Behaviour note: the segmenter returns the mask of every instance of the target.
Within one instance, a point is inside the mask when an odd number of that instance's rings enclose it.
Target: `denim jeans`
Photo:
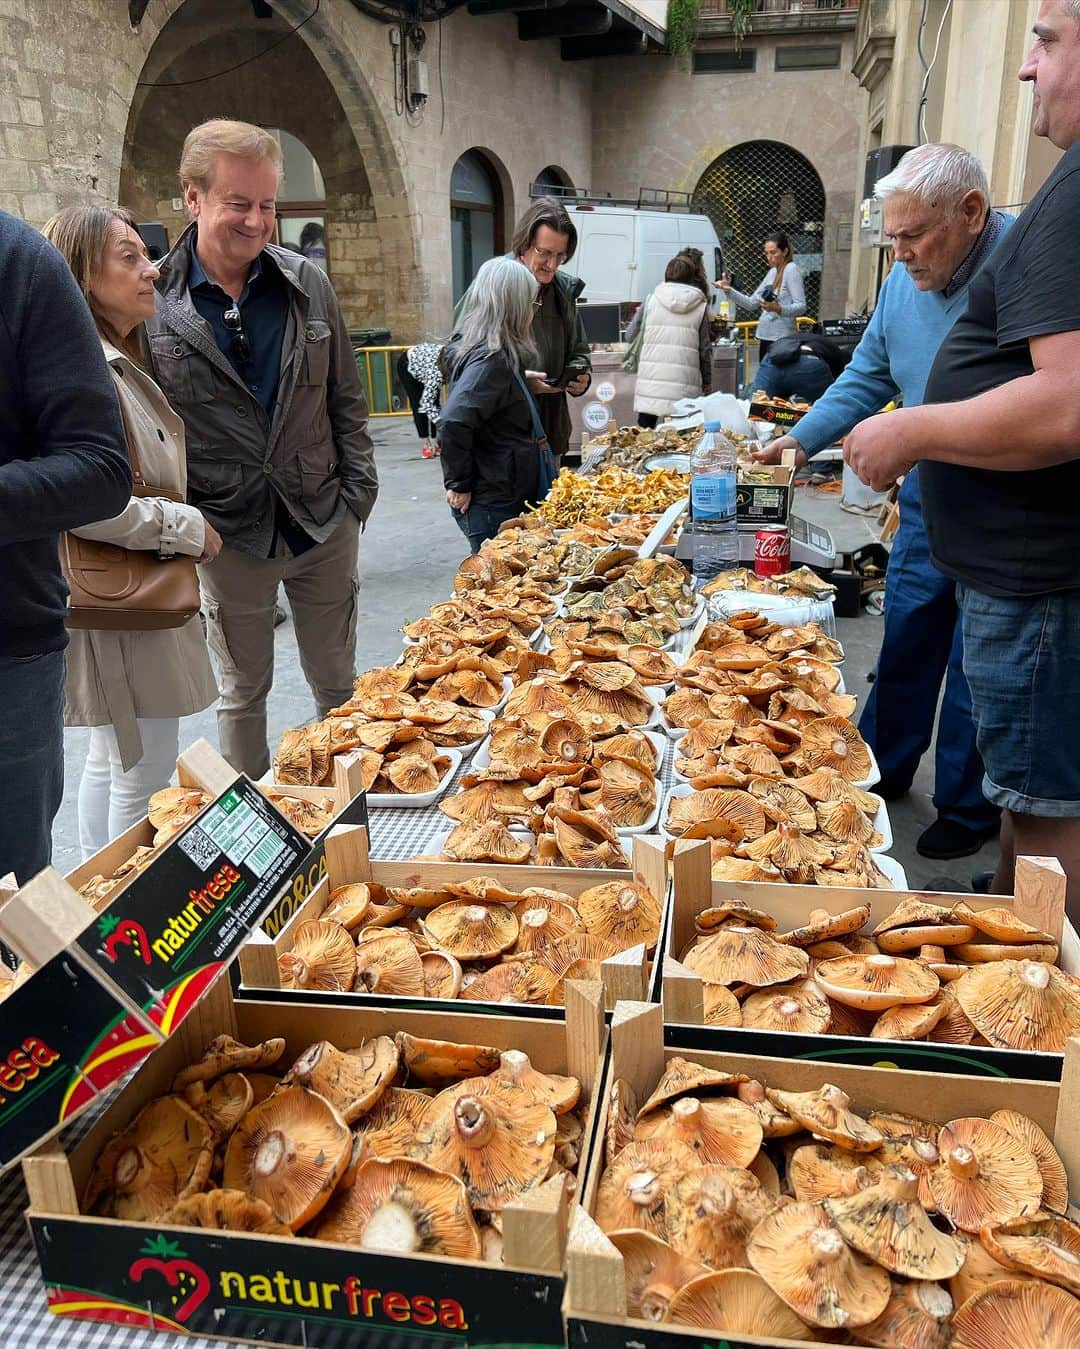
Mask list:
[[[761,389],[771,397],[798,397],[810,402],[816,401],[834,381],[829,365],[823,359],[804,352],[789,364],[775,364],[768,355],[762,360],[752,381],[754,389]]]
[[[24,657],[0,656],[0,875],[13,871],[21,884],[26,882],[50,862],[52,823],[62,801],[64,772],[63,721],[65,666],[63,651]]]
[[[484,541],[494,536],[503,522],[516,516],[519,512],[511,508],[499,509],[491,508],[472,503],[465,512],[451,507],[451,513],[455,522],[465,535],[469,542],[471,553],[476,554]]]

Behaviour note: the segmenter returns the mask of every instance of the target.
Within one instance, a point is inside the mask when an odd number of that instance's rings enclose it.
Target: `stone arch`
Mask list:
[[[554,190],[557,195],[573,193],[574,185],[570,176],[561,166],[554,164],[548,164],[538,172],[530,187],[530,195],[535,196],[548,195]]]
[[[187,220],[171,208],[179,189],[175,172],[183,136],[193,123],[214,115],[234,116],[289,131],[312,150],[325,177],[331,272],[350,327],[389,326],[397,339],[414,339],[422,326],[416,218],[410,207],[402,164],[376,95],[356,57],[362,38],[348,28],[348,7],[324,5],[293,37],[288,32],[311,14],[311,0],[272,0],[273,19],[253,21],[250,0],[182,0],[156,32],[145,34],[146,53],[127,117],[120,180],[120,198],[144,219],[161,219],[174,239]]]
[[[789,234],[806,283],[808,313],[816,316],[819,312],[826,196],[820,175],[807,157],[790,145],[770,140],[752,140],[735,145],[714,159],[699,179],[692,196],[694,209],[710,215],[720,239],[728,272],[736,271],[739,289],[750,292],[765,273],[762,251],[763,238],[778,228]]]
[[[518,213],[516,203],[512,176],[500,155],[485,145],[475,145],[468,148],[482,156],[493,174],[498,185],[502,220],[502,234],[508,248]]]

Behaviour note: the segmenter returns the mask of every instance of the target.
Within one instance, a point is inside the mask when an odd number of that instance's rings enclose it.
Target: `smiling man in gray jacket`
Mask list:
[[[257,778],[269,767],[265,707],[273,677],[275,596],[282,582],[292,611],[300,659],[320,716],[351,696],[355,667],[358,535],[374,504],[378,488],[365,399],[343,317],[326,274],[303,256],[271,245],[282,161],[279,143],[264,130],[246,123],[216,119],[193,128],[185,142],[179,171],[192,224],[161,263],[158,314],[147,326],[153,373],[187,428],[188,496],[225,540],[218,558],[200,568],[209,643],[217,661],[221,686],[219,731],[222,753],[237,769]]]

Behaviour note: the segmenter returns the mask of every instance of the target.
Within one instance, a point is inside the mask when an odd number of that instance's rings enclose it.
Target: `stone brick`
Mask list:
[[[29,36],[24,39],[22,46],[22,57],[24,66],[29,70],[50,75],[60,75],[66,69],[67,59],[65,48],[61,43],[49,41],[36,36]],[[58,25],[64,21],[58,11],[55,19]]]
[[[8,154],[12,159],[34,161],[45,161],[50,158],[49,144],[44,130],[36,127],[15,126],[5,129],[5,140]]]
[[[20,117],[22,122],[32,126],[44,126],[44,117],[41,103],[37,99],[21,97],[18,101]]]
[[[29,223],[40,226],[59,210],[57,194],[44,192],[24,193],[21,201],[24,217]]]
[[[49,95],[53,108],[62,113],[75,113],[84,116],[91,116],[96,113],[100,105],[96,93],[90,89],[63,81],[57,81],[50,84]]]
[[[36,186],[34,174],[30,164],[21,159],[0,157],[0,191],[8,191],[21,192],[29,190]]]
[[[24,121],[20,108],[18,99],[12,94],[2,93],[0,97],[0,123],[11,124],[18,124]]]

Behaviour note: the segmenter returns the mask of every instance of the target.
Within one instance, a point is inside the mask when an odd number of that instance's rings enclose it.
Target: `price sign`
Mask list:
[[[583,409],[583,419],[587,428],[594,432],[602,432],[607,429],[610,419],[609,411],[603,403],[597,402],[591,402]]]
[[[596,385],[594,392],[597,400],[605,404],[611,403],[614,399],[616,395],[616,390],[614,384],[610,381],[605,380]]]

